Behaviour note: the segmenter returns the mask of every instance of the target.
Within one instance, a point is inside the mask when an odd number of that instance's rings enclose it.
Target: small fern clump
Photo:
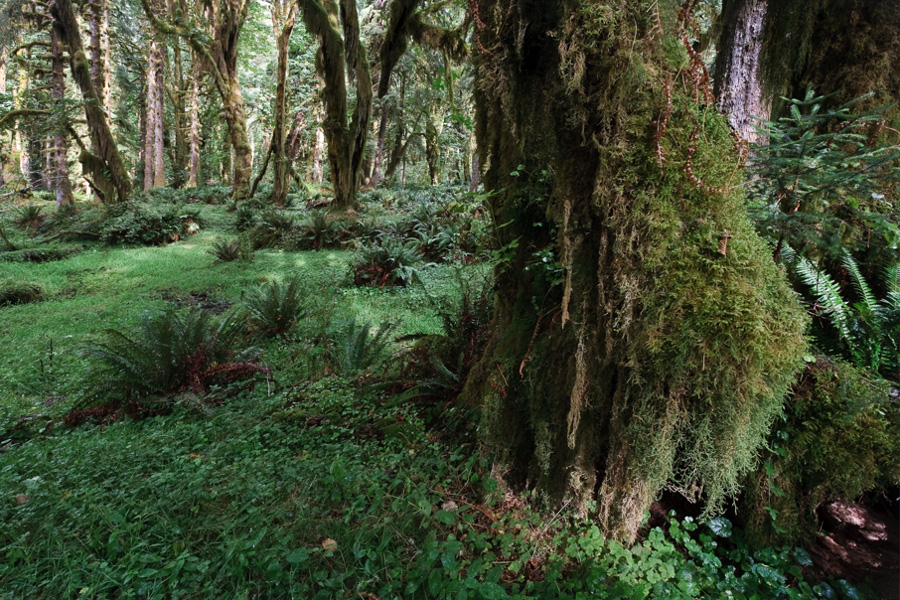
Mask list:
[[[13,218],[13,222],[21,229],[34,230],[40,226],[44,219],[44,215],[42,215],[42,207],[37,205],[22,206],[15,210]]]
[[[393,341],[391,336],[397,328],[398,324],[390,321],[384,322],[375,327],[369,322],[360,324],[354,319],[339,328],[335,345],[341,354],[339,358],[339,368],[344,375],[360,375],[369,371],[384,360]]]
[[[223,262],[230,262],[238,260],[253,261],[253,251],[249,244],[237,239],[231,239],[229,240],[218,240],[214,243],[212,249],[207,252],[216,257],[216,263]]]
[[[366,244],[360,244],[353,266],[353,277],[356,285],[368,285],[382,287],[404,286],[413,283],[419,279],[419,271],[417,267],[422,261],[416,243],[411,241],[403,242],[388,237],[380,243]]]
[[[299,277],[295,277],[283,284],[273,281],[249,293],[244,301],[251,326],[261,334],[267,336],[283,336],[300,320],[308,314],[310,305],[308,294],[301,284]]]
[[[257,223],[249,232],[251,241],[254,249],[273,248],[282,244],[296,233],[296,224],[293,217],[289,213],[273,209],[269,209],[259,213]]]
[[[227,316],[215,323],[208,313],[198,308],[181,313],[171,309],[161,313],[144,312],[135,331],[125,333],[115,329],[105,330],[103,339],[87,344],[82,353],[92,361],[92,375],[98,385],[109,395],[121,399],[130,400],[190,390],[196,393],[206,392],[211,381],[216,378],[231,380],[264,370],[253,362],[259,353],[254,349],[241,347],[244,324],[242,318]]]

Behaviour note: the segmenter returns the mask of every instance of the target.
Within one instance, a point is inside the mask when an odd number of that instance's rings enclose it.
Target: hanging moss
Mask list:
[[[780,408],[805,347],[803,311],[762,241],[755,235],[742,208],[738,152],[726,122],[708,106],[705,75],[680,42],[676,3],[594,2],[518,3],[513,15],[500,14],[487,0],[476,3],[476,36],[482,50],[477,61],[478,138],[496,222],[509,224],[501,230],[501,244],[520,239],[514,255],[498,272],[498,302],[486,355],[467,381],[466,398],[483,404],[483,444],[495,457],[507,483],[534,487],[553,503],[567,496],[584,512],[594,507],[607,533],[625,539],[633,537],[645,510],[665,485],[674,485],[715,512],[737,489],[742,476],[755,467],[756,453]],[[562,284],[540,276],[533,240],[535,207],[539,207],[558,233],[552,250],[562,270]],[[547,187],[522,202],[540,173]]]

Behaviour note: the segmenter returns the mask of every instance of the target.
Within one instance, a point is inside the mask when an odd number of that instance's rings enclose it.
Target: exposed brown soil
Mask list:
[[[880,599],[887,600],[900,600],[900,520],[892,512],[839,501],[824,504],[818,511],[823,526],[814,545],[810,550],[815,563],[813,575],[835,577],[857,583],[866,582]]]

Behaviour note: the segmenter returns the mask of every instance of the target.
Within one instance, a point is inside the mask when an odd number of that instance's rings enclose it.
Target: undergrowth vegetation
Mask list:
[[[808,580],[809,554],[790,543],[797,535],[768,538],[787,545],[760,549],[722,517],[703,523],[673,515],[664,523],[647,524],[631,547],[604,538],[588,517],[537,502],[531,492],[502,489],[478,449],[479,416],[457,398],[484,348],[495,307],[491,271],[504,257],[490,242],[490,224],[480,204],[456,190],[384,190],[364,196],[358,215],[334,217],[312,209],[226,211],[224,189],[177,192],[158,190],[138,203],[109,210],[83,207],[25,228],[1,221],[10,249],[0,253],[1,267],[10,273],[0,288],[0,331],[3,335],[0,410],[0,598],[542,598],[856,598],[864,591],[846,582]],[[752,539],[778,527],[806,534],[814,524],[815,503],[832,494],[855,494],[896,477],[890,457],[900,453],[890,433],[898,424],[878,385],[818,362],[822,369],[809,371],[772,440],[757,495],[744,498],[762,517]],[[796,506],[769,498],[789,478],[805,502]],[[853,462],[842,453],[850,446],[868,449]],[[25,252],[44,253],[46,260],[23,258]]]

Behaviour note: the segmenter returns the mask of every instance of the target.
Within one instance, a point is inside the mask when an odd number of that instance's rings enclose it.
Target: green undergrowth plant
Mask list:
[[[544,512],[530,508],[527,497],[502,492],[490,475],[490,463],[477,455],[473,425],[449,439],[437,439],[416,405],[393,405],[371,388],[360,388],[347,378],[331,376],[290,386],[270,396],[264,386],[246,390],[202,415],[179,406],[153,420],[109,422],[106,427],[54,431],[8,447],[0,456],[0,561],[0,589],[9,596],[43,600],[72,597],[251,598],[330,600],[347,597],[455,600],[459,598],[530,599],[733,598],[846,599],[863,597],[861,591],[845,583],[817,584],[806,581],[800,567],[810,564],[808,554],[790,547],[753,552],[724,518],[704,524],[672,518],[667,524],[647,530],[636,544],[628,546],[604,539],[590,520],[577,517],[564,507]]]
[[[748,535],[757,546],[775,543],[794,543],[814,538],[818,525],[816,510],[825,501],[836,498],[853,502],[866,492],[876,494],[900,481],[900,405],[887,382],[872,379],[851,364],[823,357],[808,364],[785,408],[784,415],[775,423],[758,471],[747,480],[738,513],[746,516]]]
[[[255,225],[249,230],[249,237],[254,249],[271,248],[282,246],[288,243],[296,234],[296,223],[294,217],[286,211],[274,209],[268,209],[258,213]]]
[[[183,237],[192,235],[198,231],[202,221],[197,210],[184,207],[172,206],[159,209],[138,203],[123,203],[107,206],[100,221],[95,224],[100,240],[109,245],[123,244],[128,245],[160,245],[178,240]]]
[[[81,251],[81,247],[65,246],[57,247],[40,247],[26,248],[5,252],[0,252],[0,262],[42,263],[56,261],[65,259]]]
[[[264,336],[283,336],[295,326],[298,321],[306,317],[311,308],[311,301],[308,290],[304,286],[302,280],[299,276],[295,276],[283,283],[273,280],[264,285],[249,292],[244,299],[244,304],[251,327]]]
[[[19,207],[14,212],[13,219],[13,223],[21,229],[33,231],[38,229],[38,228],[46,217],[43,213],[43,206],[31,204]]]
[[[867,95],[834,108],[826,108],[833,96],[820,96],[810,87],[803,98],[786,100],[789,113],[778,121],[765,124],[767,144],[756,148],[750,154],[750,174],[748,193],[752,215],[760,232],[776,242],[779,249],[787,245],[809,257],[820,257],[829,262],[838,261],[844,249],[856,254],[867,252],[872,259],[892,255],[900,237],[894,194],[900,177],[900,145],[886,142],[880,135],[885,129],[885,108],[858,113],[858,105],[872,95]]]
[[[378,243],[359,243],[352,268],[354,284],[359,285],[369,285],[379,287],[405,286],[416,282],[419,278],[419,266],[422,262],[422,258],[415,243],[410,241],[405,242],[395,238],[387,238]]]
[[[253,249],[246,241],[239,239],[222,239],[214,242],[208,253],[216,257],[216,263],[223,262],[230,262],[238,260],[253,261]]]
[[[135,331],[125,332],[108,328],[100,338],[84,345],[83,353],[91,362],[91,379],[102,401],[119,401],[142,400],[153,397],[165,400],[168,394],[189,391],[199,395],[207,392],[213,381],[230,381],[265,370],[255,362],[259,351],[244,344],[244,320],[234,315],[225,315],[216,321],[205,311],[195,308],[180,312],[171,309],[161,312],[144,312]]]
[[[337,363],[341,373],[348,377],[364,375],[383,363],[389,357],[394,341],[392,337],[398,326],[396,322],[384,321],[374,326],[371,322],[359,323],[355,318],[349,321],[337,323],[333,329],[334,333],[335,349],[339,356]]]
[[[857,366],[896,380],[900,380],[900,263],[896,263],[885,269],[880,286],[885,290],[884,298],[876,299],[871,285],[866,281],[856,260],[845,249],[841,255],[841,266],[848,276],[850,285],[842,286],[825,271],[816,267],[811,261],[785,248],[785,260],[792,264],[795,272],[800,279],[813,293],[816,300],[812,311],[815,316],[823,316],[831,326],[830,330],[817,330],[819,341],[825,349],[845,357]],[[856,296],[857,301],[850,300],[851,293]],[[831,330],[835,333],[834,338],[828,335]]]

